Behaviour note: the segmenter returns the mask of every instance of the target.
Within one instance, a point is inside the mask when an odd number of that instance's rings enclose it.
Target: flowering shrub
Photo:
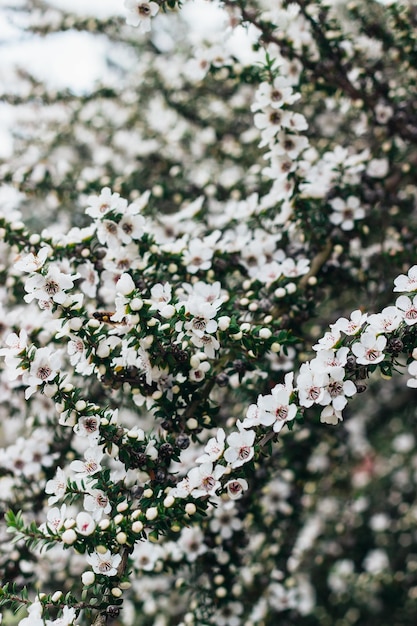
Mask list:
[[[30,90],[25,103],[25,125],[31,126],[33,151],[26,154],[23,133],[2,170],[0,227],[2,264],[2,446],[0,454],[1,551],[3,623],[24,626],[219,624],[224,625],[379,623],[393,614],[398,623],[413,623],[417,599],[415,468],[413,425],[403,427],[396,414],[410,418],[417,379],[416,150],[416,13],[411,2],[363,2],[338,3],[322,0],[286,2],[227,1],[197,5],[200,11],[215,7],[225,26],[217,36],[188,34],[181,16],[193,3],[125,1],[127,26],[116,20],[75,20],[79,28],[105,33],[120,46],[120,84],[102,86],[89,96],[45,92],[42,124],[34,114]],[[30,17],[31,28],[43,34],[66,28],[67,17],[50,9]],[[41,201],[54,212],[53,224],[37,209]],[[64,112],[71,113],[58,135],[54,126]],[[139,49],[140,64],[131,71],[132,55]],[[16,98],[6,93],[5,101],[16,107]]]

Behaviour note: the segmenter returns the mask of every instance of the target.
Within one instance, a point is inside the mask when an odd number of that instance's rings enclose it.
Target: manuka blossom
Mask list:
[[[84,453],[85,461],[77,460],[72,461],[70,465],[70,469],[75,472],[77,472],[77,477],[80,479],[90,476],[94,475],[102,469],[100,463],[103,456],[103,453],[101,449],[97,447],[92,448],[88,448]]]
[[[265,426],[272,426],[275,432],[280,432],[285,423],[294,419],[297,412],[297,406],[289,400],[293,390],[289,380],[293,375],[286,376],[286,385],[282,384],[277,384],[271,391],[270,395],[260,395],[257,400],[257,404],[249,407],[246,418],[243,422],[243,428],[249,428],[260,425]]]
[[[39,529],[46,534],[50,534],[51,530],[55,535],[64,524],[66,517],[66,504],[63,504],[60,508],[54,507],[48,510],[46,523],[42,524]]]
[[[396,306],[400,311],[403,316],[403,319],[406,324],[410,326],[417,323],[417,295],[412,298],[404,295],[397,298],[396,302]]]
[[[123,213],[127,206],[127,202],[125,199],[121,198],[119,193],[113,193],[109,187],[106,187],[101,190],[100,196],[90,196],[88,200],[89,204],[85,211],[85,213],[94,219],[102,219],[108,212],[113,211],[119,213]]]
[[[112,554],[109,549],[103,553],[95,551],[93,553],[87,554],[86,561],[92,566],[93,570],[96,574],[100,574],[111,577],[117,575],[117,569],[121,561],[121,557],[120,554]]]
[[[187,477],[189,484],[189,489],[192,496],[196,498],[208,495],[215,495],[216,491],[221,487],[220,479],[227,469],[223,466],[219,465],[213,466],[213,462],[206,462],[188,471]]]
[[[254,450],[255,432],[248,430],[249,431],[244,430],[241,422],[238,422],[238,426],[239,430],[231,433],[227,438],[226,441],[228,445],[224,453],[224,458],[229,465],[233,468],[239,467],[248,462],[254,457]]]
[[[30,273],[38,271],[44,264],[48,256],[49,248],[45,246],[41,248],[37,254],[31,253],[24,256],[19,255],[17,259],[14,264],[15,269],[26,272]]]
[[[325,389],[329,379],[327,373],[321,370],[313,370],[310,363],[303,363],[300,368],[300,372],[297,379],[297,386],[299,397],[299,402],[301,406],[310,407],[314,404],[321,404],[324,397]]]
[[[31,302],[34,298],[43,303],[53,302],[59,304],[63,304],[67,298],[66,291],[72,289],[74,285],[74,280],[80,276],[77,274],[73,275],[69,275],[62,272],[55,266],[50,266],[46,275],[38,273],[31,275],[25,282],[24,287],[27,293],[24,297],[25,302]]]
[[[51,506],[62,498],[65,494],[67,486],[67,478],[65,473],[62,468],[58,467],[56,473],[55,478],[47,481],[45,488],[45,492],[48,494],[52,494],[48,499],[48,505]]]
[[[10,380],[13,380],[23,373],[24,369],[21,369],[21,359],[17,356],[27,347],[27,333],[25,330],[21,330],[18,335],[14,333],[9,334],[6,339],[5,342],[8,347],[0,349],[0,356],[4,356],[5,363],[7,367],[7,375]]]
[[[124,5],[128,11],[126,18],[126,23],[131,26],[140,28],[138,29],[143,33],[151,31],[151,18],[157,14],[159,10],[159,6],[156,2],[150,1],[151,2],[136,0],[125,0]]]
[[[394,281],[395,286],[393,290],[395,292],[410,292],[417,291],[417,265],[413,265],[408,271],[407,275],[402,274],[397,277]]]
[[[377,336],[371,332],[367,331],[362,334],[360,340],[354,343],[351,348],[354,355],[356,356],[358,364],[371,365],[381,362],[385,356],[383,351],[386,345],[387,341],[386,337],[382,335]]]
[[[339,226],[343,230],[348,231],[353,229],[355,224],[355,220],[363,219],[365,216],[365,211],[360,205],[360,200],[354,196],[349,196],[346,201],[339,197],[330,200],[329,203],[333,210],[333,212],[330,216],[330,220],[334,225]]]
[[[224,450],[225,444],[225,432],[223,428],[219,428],[216,437],[211,438],[207,443],[204,449],[204,454],[197,458],[196,462],[199,463],[212,462],[218,460],[222,455]]]
[[[108,514],[111,510],[111,504],[108,497],[103,490],[96,489],[91,489],[89,493],[84,496],[84,501],[83,503],[85,511],[89,512],[94,520],[98,521],[102,518],[103,514]]]
[[[375,334],[388,333],[392,332],[398,328],[403,319],[400,311],[394,305],[386,307],[379,313],[369,315],[367,319],[368,329],[375,333]]]
[[[43,347],[36,350],[33,360],[31,361],[29,370],[24,372],[23,381],[28,386],[25,392],[25,397],[26,399],[30,398],[40,385],[53,381],[57,375],[61,367],[62,362],[61,351],[54,351],[49,347]]]
[[[335,367],[330,370],[329,374],[329,378],[326,385],[324,396],[320,404],[332,404],[335,410],[340,411],[347,405],[347,397],[352,397],[357,391],[355,384],[350,380],[344,380],[345,370],[341,367]]]
[[[236,479],[232,479],[225,484],[225,488],[229,497],[233,500],[241,498],[243,494],[248,488],[248,483],[245,479],[240,478]]]
[[[341,318],[335,323],[331,325],[332,331],[340,331],[347,335],[351,336],[357,334],[367,320],[367,314],[363,313],[359,310],[356,310],[351,313],[350,319],[345,318]]]

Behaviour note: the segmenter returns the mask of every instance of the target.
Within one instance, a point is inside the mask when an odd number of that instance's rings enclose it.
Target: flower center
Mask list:
[[[47,380],[52,373],[52,372],[51,368],[45,365],[44,366],[40,366],[37,371],[37,377],[42,380]]]
[[[288,416],[288,407],[286,406],[280,405],[282,406],[277,407],[276,412],[275,410],[276,419],[281,421],[285,420]]]
[[[49,295],[51,296],[57,294],[59,291],[59,285],[56,281],[49,279],[45,284],[45,292]]]

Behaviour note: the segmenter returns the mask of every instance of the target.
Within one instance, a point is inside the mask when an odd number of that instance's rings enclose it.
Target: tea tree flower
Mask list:
[[[100,574],[111,577],[117,575],[117,569],[120,564],[121,560],[120,554],[112,554],[109,549],[102,553],[95,550],[94,552],[87,554],[86,559],[88,563],[92,566],[93,570],[96,574]]]
[[[231,433],[227,438],[226,441],[228,445],[224,453],[224,458],[229,465],[233,468],[239,467],[248,462],[254,457],[254,445],[255,435],[254,431],[245,431],[240,423],[238,423],[239,431]]]
[[[355,221],[365,218],[365,211],[361,206],[358,198],[354,196],[349,196],[346,201],[339,197],[333,199],[328,202],[332,206],[333,212],[330,216],[330,221],[334,224],[341,227],[342,230],[348,231],[353,229],[355,225]]]
[[[100,462],[103,457],[103,451],[97,447],[92,448],[88,448],[84,453],[85,461],[75,460],[71,462],[70,467],[71,470],[77,473],[79,479],[85,478],[91,476],[95,474],[101,470]]]
[[[159,7],[157,3],[152,1],[148,2],[139,0],[124,0],[124,5],[128,10],[128,14],[126,18],[126,23],[131,26],[138,27],[141,32],[145,33],[151,30],[151,18],[155,16],[159,11]]]
[[[74,280],[78,278],[78,274],[70,275],[65,274],[54,266],[51,265],[46,275],[39,274],[39,273],[31,275],[25,282],[25,289],[28,293],[24,296],[25,302],[31,302],[34,298],[41,302],[45,302],[52,301],[58,304],[63,304],[67,297],[66,291],[72,289],[74,285]]]
[[[386,347],[387,341],[386,337],[382,335],[377,336],[368,330],[361,336],[360,341],[356,342],[352,345],[352,352],[357,358],[357,362],[360,364],[369,365],[381,362],[384,358],[384,348]]]

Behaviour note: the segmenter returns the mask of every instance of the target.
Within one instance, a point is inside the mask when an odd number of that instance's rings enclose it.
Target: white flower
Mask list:
[[[241,478],[237,478],[239,479],[234,479],[227,482],[225,486],[227,493],[232,500],[239,499],[248,488],[248,484],[246,480]]]
[[[76,617],[76,610],[67,606],[63,607],[63,612],[61,616],[52,621],[47,619],[46,626],[72,626]]]
[[[14,264],[15,269],[22,271],[31,273],[35,272],[41,268],[44,264],[48,255],[49,249],[46,247],[42,247],[37,254],[30,253],[24,257],[18,256]]]
[[[324,350],[328,350],[334,347],[338,342],[340,340],[341,334],[338,328],[337,329],[337,324],[334,324],[331,331],[327,331],[323,337],[318,341],[318,343],[313,346],[313,349],[317,351]]]
[[[279,76],[275,78],[272,84],[268,82],[261,83],[258,88],[255,95],[255,101],[251,107],[252,111],[262,110],[269,106],[275,109],[280,108],[285,104],[292,104],[301,97],[299,93],[294,94],[289,80],[287,77]]]
[[[413,265],[408,271],[407,275],[402,274],[397,277],[394,281],[395,286],[393,290],[395,292],[408,292],[417,291],[417,265]]]
[[[124,5],[128,10],[128,14],[126,18],[126,23],[131,26],[138,27],[141,32],[145,33],[151,30],[151,18],[155,16],[159,10],[158,3],[151,1],[150,2],[137,0],[124,0]]]
[[[67,298],[66,290],[72,289],[74,285],[74,280],[80,276],[78,274],[72,275],[63,274],[56,266],[51,266],[46,275],[37,273],[30,276],[26,281],[24,287],[28,293],[23,297],[26,302],[30,302],[34,299],[44,302],[52,301],[58,304],[63,304]]]
[[[206,445],[204,449],[205,452],[206,453],[196,459],[196,463],[204,463],[218,460],[222,455],[224,450],[225,442],[225,432],[223,428],[219,428],[216,437],[211,438]]]
[[[412,299],[409,297],[404,295],[397,298],[396,302],[396,306],[402,313],[404,321],[407,325],[413,325],[417,323],[417,295]]]
[[[342,367],[346,365],[349,348],[345,347],[341,347],[336,352],[333,350],[327,350],[323,349],[318,351],[317,356],[313,361],[317,362],[319,364],[319,368],[326,372],[331,372],[333,368]]]
[[[191,320],[185,323],[184,328],[194,334],[201,338],[207,333],[211,334],[217,331],[217,322],[214,318],[217,313],[217,309],[211,304],[207,302],[202,302],[195,299],[188,302],[188,308],[189,312],[192,316]]]
[[[18,336],[15,332],[8,335],[5,342],[8,347],[0,349],[0,356],[5,356],[5,363],[7,367],[7,375],[10,380],[14,380],[25,371],[20,367],[21,363],[21,359],[17,355],[25,349],[27,345],[27,333],[25,330],[21,330]]]
[[[193,239],[189,242],[188,249],[183,252],[183,257],[182,261],[190,273],[195,273],[200,270],[206,270],[210,269],[213,255],[213,249],[206,244],[202,239]]]
[[[338,422],[343,420],[341,411],[337,410],[333,405],[329,405],[324,408],[321,413],[320,418],[321,423],[332,425],[337,425]]]
[[[143,236],[145,229],[146,224],[145,219],[142,215],[133,215],[126,214],[122,218],[118,224],[118,234],[121,242],[125,244],[129,244],[133,239],[138,240]]]
[[[96,520],[100,520],[103,514],[108,514],[111,510],[111,504],[107,495],[102,490],[94,489],[84,496],[84,500],[83,504],[86,511],[91,513],[92,517]]]
[[[389,163],[388,159],[384,158],[379,159],[375,158],[368,163],[366,170],[366,173],[370,176],[374,178],[384,178],[388,174],[389,168]]]
[[[284,385],[278,383],[271,391],[270,395],[259,396],[257,403],[259,409],[258,418],[258,422],[263,425],[268,426],[273,425],[274,432],[280,432],[285,423],[294,419],[297,412],[297,406],[290,402],[291,391],[287,389]]]
[[[30,365],[29,371],[24,373],[24,381],[28,386],[25,392],[25,398],[28,399],[36,390],[39,385],[52,381],[57,375],[61,366],[61,353],[58,351],[54,351],[48,347],[36,349],[35,357]]]
[[[217,465],[213,468],[213,463],[209,462],[206,462],[195,468],[193,468],[188,472],[187,479],[188,479],[190,492],[193,497],[199,497],[209,495],[215,495],[215,492],[220,488],[221,484],[219,478],[223,475],[226,470],[225,466]]]
[[[340,226],[342,230],[352,230],[354,227],[354,221],[365,218],[365,213],[364,209],[360,207],[360,202],[358,198],[354,196],[349,196],[346,201],[343,199],[338,197],[331,200],[329,202],[334,212],[330,215],[330,221],[335,225]]]
[[[156,309],[160,311],[168,304],[170,303],[172,296],[172,286],[168,283],[160,284],[162,283],[156,283],[151,289],[151,301],[152,303],[150,309]]]
[[[76,434],[82,437],[86,437],[90,439],[93,443],[99,438],[99,434],[100,418],[98,415],[87,415],[81,417],[76,424],[73,429]]]
[[[347,335],[351,336],[356,334],[361,328],[367,319],[367,313],[363,314],[359,309],[352,312],[349,319],[345,318],[340,318],[336,323],[331,325],[332,331],[340,331]]]
[[[76,518],[76,529],[79,534],[86,536],[91,535],[94,531],[96,526],[95,522],[92,516],[85,512],[79,512]]]
[[[42,607],[39,601],[36,601],[28,607],[28,616],[19,621],[18,626],[45,626],[45,622],[42,618]]]
[[[79,286],[82,292],[91,298],[95,298],[97,290],[97,286],[99,282],[99,277],[97,272],[93,264],[88,260],[84,261],[86,262],[77,267],[77,269],[81,279]]]
[[[40,530],[46,534],[49,534],[48,530],[52,530],[53,533],[57,533],[57,532],[63,525],[65,521],[66,508],[66,504],[64,504],[60,507],[62,508],[54,507],[48,510],[46,523],[45,523],[40,526]]]
[[[309,363],[303,363],[300,368],[300,372],[297,379],[297,385],[299,396],[299,402],[301,406],[310,407],[314,404],[321,404],[325,391],[325,387],[328,382],[329,378],[327,373],[323,371],[314,371],[311,367]]]
[[[241,421],[237,423],[239,430],[238,432],[232,432],[227,438],[228,447],[224,453],[224,458],[231,467],[234,468],[239,467],[251,460],[254,455],[254,448],[253,446],[255,438],[255,431],[247,431],[243,429]]]
[[[382,335],[377,336],[373,333],[368,331],[363,333],[359,342],[355,342],[351,347],[352,351],[357,358],[357,364],[370,365],[380,362],[384,359],[384,354],[383,349],[385,348],[387,341],[386,337]]]
[[[53,494],[48,500],[49,507],[50,506],[55,503],[63,497],[66,491],[67,481],[66,475],[62,468],[58,467],[57,469],[55,478],[47,481],[45,488],[45,492],[48,494]]]
[[[115,576],[117,573],[117,568],[121,562],[121,558],[120,554],[113,555],[108,549],[104,553],[100,553],[96,551],[90,554],[87,554],[86,560],[92,567],[95,573],[104,575],[109,576]]]
[[[206,552],[208,548],[204,541],[204,535],[201,528],[193,526],[188,528],[187,527],[183,529],[177,542],[178,546],[183,552],[186,559],[190,562],[194,562],[198,556]]]
[[[370,315],[367,320],[370,330],[376,334],[392,332],[398,328],[403,318],[399,310],[394,306],[387,306],[379,313]]]
[[[322,404],[326,403],[330,404],[331,403],[336,411],[341,411],[346,406],[347,402],[346,396],[349,397],[353,396],[357,391],[355,384],[349,380],[344,381],[344,376],[345,372],[342,367],[332,368],[329,374],[329,379],[326,388],[326,393],[322,401]]]
[[[120,193],[112,193],[110,188],[106,187],[101,190],[100,196],[90,196],[88,200],[89,204],[85,212],[88,215],[93,218],[101,218],[111,211],[114,211],[122,214],[127,206],[127,200],[120,198]]]
[[[145,571],[153,571],[158,560],[162,559],[164,555],[162,547],[156,544],[143,541],[139,541],[135,547],[132,556],[133,561],[138,569]]]
[[[75,460],[71,462],[70,467],[71,470],[77,472],[80,479],[93,475],[102,469],[100,463],[103,456],[103,453],[101,449],[97,447],[92,448],[88,448],[84,453],[85,461]]]

